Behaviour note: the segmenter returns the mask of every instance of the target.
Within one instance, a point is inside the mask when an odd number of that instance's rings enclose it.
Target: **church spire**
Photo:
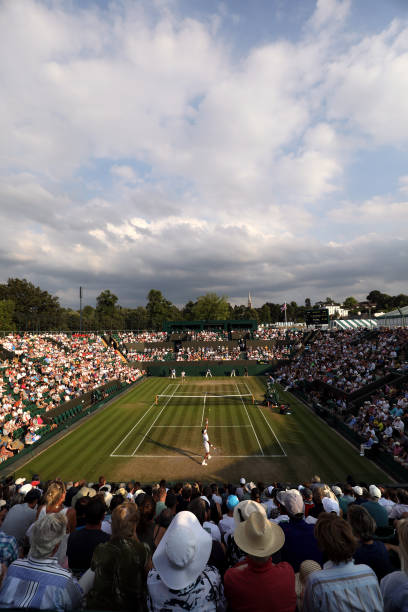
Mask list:
[[[250,292],[248,292],[248,308],[252,309],[252,301]]]

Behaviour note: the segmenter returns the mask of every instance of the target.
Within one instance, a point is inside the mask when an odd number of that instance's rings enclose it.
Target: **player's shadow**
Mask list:
[[[189,459],[193,462],[197,464],[201,464],[201,457],[197,458],[191,455],[189,451],[182,449],[178,447],[168,445],[161,442],[156,441],[149,437],[145,439],[154,445],[155,445],[166,450],[174,451],[175,452],[179,454],[184,456]]]

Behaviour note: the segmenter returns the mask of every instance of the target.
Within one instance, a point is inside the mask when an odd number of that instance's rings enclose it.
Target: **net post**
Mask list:
[[[155,398],[155,405],[158,405],[158,395],[156,395]]]
[[[252,397],[252,404],[255,404],[255,398],[253,394]]]

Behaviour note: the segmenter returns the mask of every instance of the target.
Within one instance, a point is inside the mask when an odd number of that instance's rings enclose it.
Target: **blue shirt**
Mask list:
[[[36,559],[30,556],[25,559],[20,559],[11,564],[0,592],[0,608],[33,608],[62,611],[80,608],[83,594],[80,585],[70,572],[59,565],[56,558]]]
[[[313,560],[321,564],[323,560],[322,554],[317,545],[317,541],[314,534],[314,525],[305,522],[305,520],[297,521],[289,519],[289,522],[281,522],[280,526],[284,532],[285,536],[285,542],[281,552],[282,561],[288,562],[293,568],[295,573],[299,571],[300,565],[304,560]]]
[[[366,565],[354,565],[353,561],[336,564],[330,561],[324,564],[323,570],[314,572],[307,578],[303,604],[303,612],[346,612],[350,610],[354,612],[383,612],[383,601],[377,578],[373,570]]]
[[[8,566],[17,559],[19,554],[17,542],[15,537],[10,535],[5,534],[4,532],[0,531],[0,563],[4,563]]]

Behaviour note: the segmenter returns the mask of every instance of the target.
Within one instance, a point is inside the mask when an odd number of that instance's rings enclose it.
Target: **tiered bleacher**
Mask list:
[[[211,484],[161,481],[152,485],[141,485],[136,479],[121,483],[109,482],[101,475],[96,483],[79,480],[66,483],[59,479],[43,482],[40,475],[28,475],[14,479],[10,477],[0,483],[0,559],[3,568],[0,587],[0,607],[54,610],[110,610],[271,612],[338,612],[349,610],[360,612],[393,612],[406,610],[408,586],[408,491],[404,488],[386,488],[379,483],[354,482],[351,476],[345,482],[323,483],[317,475],[306,482],[283,483],[273,480],[267,483],[249,481],[243,476],[239,483]]]
[[[11,334],[0,339],[0,345],[9,357],[1,362],[0,399],[0,422],[2,426],[2,446],[0,452],[0,461],[4,461],[18,453],[28,446],[32,446],[52,430],[78,416],[90,405],[106,399],[113,393],[138,380],[142,375],[141,370],[129,367],[119,352],[105,344],[100,337],[93,334],[88,336],[37,334],[25,335]]]

